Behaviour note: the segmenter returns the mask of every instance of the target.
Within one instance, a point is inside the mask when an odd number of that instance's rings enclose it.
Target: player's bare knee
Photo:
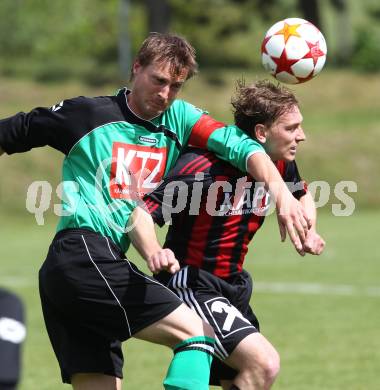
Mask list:
[[[180,342],[186,339],[199,336],[207,336],[213,338],[215,336],[213,328],[208,324],[201,319],[196,313],[185,305],[181,305],[175,312],[176,326],[172,328],[172,334],[176,339],[176,343]]]
[[[265,354],[258,362],[256,362],[259,373],[264,386],[264,388],[268,388],[275,380],[279,373],[280,369],[280,359],[279,355],[275,349],[269,353]],[[251,369],[252,374],[255,369],[254,365]]]
[[[267,385],[271,385],[275,380],[279,373],[280,369],[280,358],[276,350],[275,352],[268,356],[267,357],[264,364],[263,369],[264,373],[265,381]]]
[[[280,360],[279,355],[276,350],[272,349],[274,350],[261,355],[260,357],[252,360],[247,360],[239,372],[239,380],[243,382],[246,388],[252,388],[269,389],[275,380],[278,375],[280,368]]]

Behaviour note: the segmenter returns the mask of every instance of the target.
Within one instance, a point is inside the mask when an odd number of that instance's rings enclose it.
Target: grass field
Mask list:
[[[251,246],[246,267],[254,276],[256,286],[252,304],[261,321],[263,334],[269,338],[280,352],[282,360],[282,371],[274,388],[281,390],[375,390],[379,388],[378,370],[380,365],[380,317],[379,313],[380,295],[380,252],[377,245],[377,235],[380,212],[357,211],[350,217],[333,217],[327,209],[320,213],[319,229],[328,242],[324,256],[300,258],[287,243],[280,243],[273,216],[269,218]],[[11,218],[1,213],[0,236],[0,285],[7,287],[20,294],[26,304],[28,332],[24,350],[24,369],[21,390],[48,390],[66,388],[60,384],[58,367],[50,347],[43,323],[39,302],[37,283],[37,273],[54,232],[55,217],[49,214],[45,226],[37,226],[32,215],[25,214],[23,218]],[[125,344],[125,379],[124,389],[160,389],[171,352],[162,347],[137,341],[131,341]],[[132,251],[129,256],[135,259],[137,255]]]

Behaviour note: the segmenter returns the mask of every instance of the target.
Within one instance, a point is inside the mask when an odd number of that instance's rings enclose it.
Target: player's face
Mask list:
[[[179,75],[173,75],[170,71],[170,64],[153,62],[152,64],[143,67],[139,63],[135,63],[133,67],[133,74],[134,74],[132,91],[128,96],[128,104],[132,111],[141,118],[148,120],[158,116],[168,108],[176,97],[187,77],[188,70],[184,68]]]
[[[298,146],[300,142],[305,140],[306,138],[304,131],[301,125],[303,118],[297,106],[294,106],[291,110],[281,115],[270,127],[266,128],[266,140],[264,147],[267,153],[271,158],[274,161],[278,160],[293,161],[295,158]]]

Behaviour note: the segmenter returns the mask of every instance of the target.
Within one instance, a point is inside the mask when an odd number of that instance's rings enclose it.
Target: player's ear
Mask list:
[[[264,125],[262,124],[256,124],[254,130],[254,134],[256,138],[259,142],[264,144],[266,141],[266,129]]]
[[[132,66],[132,72],[133,76],[137,74],[136,73],[140,70],[138,69],[142,68],[141,64],[137,61],[135,61]]]

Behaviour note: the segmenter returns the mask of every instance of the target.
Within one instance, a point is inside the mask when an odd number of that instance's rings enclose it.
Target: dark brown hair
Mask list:
[[[198,66],[196,60],[196,56],[195,49],[182,37],[173,34],[153,32],[145,39],[134,61],[139,63],[143,67],[147,66],[154,62],[162,63],[169,62],[171,67],[171,72],[176,75],[179,75],[183,69],[187,69],[188,71],[187,79],[191,78],[197,71]],[[131,72],[131,81],[133,78],[133,69]]]
[[[231,102],[233,109],[235,124],[249,135],[254,137],[254,130],[256,124],[262,124],[266,126],[270,126],[283,114],[291,110],[293,106],[298,106],[298,102],[293,92],[279,84],[276,85],[268,80],[259,81],[246,87],[244,80],[238,80],[236,84],[236,92]]]

